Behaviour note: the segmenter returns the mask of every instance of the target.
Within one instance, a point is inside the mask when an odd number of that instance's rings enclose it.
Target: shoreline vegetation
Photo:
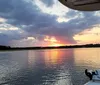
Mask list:
[[[100,44],[88,44],[84,45],[76,45],[62,46],[56,46],[42,47],[16,47],[4,46],[0,45],[0,50],[36,50],[49,49],[60,49],[67,48],[65,49],[72,48],[95,48],[100,47]]]

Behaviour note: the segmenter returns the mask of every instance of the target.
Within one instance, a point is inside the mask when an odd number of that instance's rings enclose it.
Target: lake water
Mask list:
[[[44,50],[34,50],[16,51],[1,51],[0,54],[0,85],[83,85],[90,80],[85,76],[84,71],[86,68],[89,69],[96,69],[100,68],[100,48],[79,48],[77,49],[62,49]]]

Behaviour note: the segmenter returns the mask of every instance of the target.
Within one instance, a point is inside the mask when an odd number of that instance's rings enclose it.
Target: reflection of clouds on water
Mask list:
[[[76,73],[76,68],[74,66],[74,61],[73,50],[71,49],[55,49],[51,50],[35,50],[17,51],[9,52],[2,54],[0,52],[0,56],[4,56],[2,58],[0,57],[0,64],[3,64],[6,66],[2,67],[0,66],[1,67],[0,72],[2,73],[3,69],[6,70],[3,72],[4,76],[0,77],[0,81],[1,83],[5,83],[5,82],[9,85],[73,85],[71,84],[79,85],[80,82],[78,78],[76,77],[80,77],[79,73],[77,71]],[[1,61],[2,59],[3,61],[2,63]],[[77,81],[78,83],[75,82]],[[0,75],[2,75],[1,73]],[[76,78],[78,79],[75,79]]]
[[[7,76],[11,76],[8,74],[12,73],[17,70],[17,63],[15,63],[12,61],[11,60],[11,53],[9,52],[4,53],[6,52],[0,52],[0,84],[4,82],[6,77]],[[16,68],[15,69],[15,67],[16,67]]]
[[[67,85],[72,85],[71,76],[69,71],[68,68],[69,64],[67,63],[70,62],[70,59],[72,54],[72,50],[66,50],[62,49],[58,50],[56,49],[52,49],[54,50],[48,50],[34,51],[30,50],[32,51],[28,51],[28,62],[31,69],[34,70],[34,73],[31,74],[34,75],[35,78],[34,81],[35,84],[37,80],[39,80],[38,83],[38,84],[45,85],[65,85],[69,84]],[[66,62],[67,64],[68,65],[64,65]]]
[[[100,68],[100,49],[98,48],[90,49],[92,48],[88,49],[90,48],[86,49],[74,49],[74,56],[75,64],[81,66],[87,66],[88,64],[88,68],[89,67],[92,68],[90,67]]]
[[[36,61],[35,55],[36,56],[35,52],[31,50],[29,50],[28,53],[28,63],[30,67],[30,65],[34,66]]]
[[[24,66],[22,65],[26,62],[21,62],[25,60],[25,56],[23,59],[21,56],[22,54],[20,54],[20,52],[18,52],[12,51],[14,52],[8,51],[10,52],[0,52],[0,84],[12,81],[11,77],[13,76],[17,76],[17,72]],[[21,52],[22,53],[24,52]]]
[[[56,49],[52,50],[48,50],[44,52],[45,63],[47,68],[51,69],[55,69],[55,74],[53,75],[55,78],[56,79],[51,79],[55,81],[53,84],[54,85],[72,85],[71,76],[68,68],[69,64],[67,64],[71,61],[70,60],[72,54],[72,50],[67,50],[61,49],[59,50]]]
[[[57,76],[55,77],[57,78],[55,84],[56,85],[72,85],[72,82],[70,72],[67,70],[61,70]]]
[[[86,68],[87,69],[95,69],[93,70],[100,68],[100,48],[76,48],[78,49],[73,49],[74,60],[73,58],[74,62],[73,60],[74,64],[73,63],[74,67],[74,70],[72,78],[73,77],[72,81],[73,79],[74,83],[76,80],[77,82],[76,81],[77,85],[80,83],[80,85],[84,85],[84,82],[85,84],[88,80],[89,82],[89,80],[86,76],[84,72]]]

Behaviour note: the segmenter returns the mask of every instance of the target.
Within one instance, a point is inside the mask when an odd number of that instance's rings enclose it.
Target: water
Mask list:
[[[85,76],[84,71],[86,68],[91,69],[96,69],[100,68],[100,48],[79,48],[77,49],[62,49],[44,50],[34,50],[16,51],[1,51],[0,54],[0,85],[83,85],[90,80]]]

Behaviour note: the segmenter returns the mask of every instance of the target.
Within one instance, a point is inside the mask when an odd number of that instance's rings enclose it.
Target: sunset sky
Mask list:
[[[55,46],[66,45],[79,44],[83,44],[100,43],[100,11],[88,12],[79,11],[68,8],[63,5],[57,0],[0,0],[0,45],[5,45],[17,47],[22,46],[20,47],[31,46]]]

